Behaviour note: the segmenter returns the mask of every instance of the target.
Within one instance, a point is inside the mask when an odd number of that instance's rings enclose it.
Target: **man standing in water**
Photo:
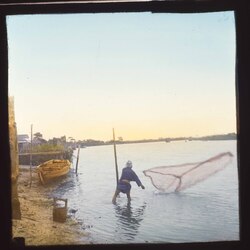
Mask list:
[[[120,192],[124,193],[128,196],[127,197],[129,203],[131,200],[130,194],[131,186],[130,181],[135,181],[140,188],[145,189],[140,180],[136,174],[132,169],[132,162],[130,161],[128,161],[122,171],[122,174],[118,183],[117,188],[113,197],[112,202],[113,203],[115,204],[116,203],[116,199]]]

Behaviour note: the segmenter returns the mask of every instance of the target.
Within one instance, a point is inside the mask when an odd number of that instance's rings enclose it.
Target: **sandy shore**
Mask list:
[[[74,218],[74,216],[68,212],[66,222],[62,223],[53,221],[53,199],[48,196],[48,190],[40,184],[37,174],[32,170],[32,183],[30,188],[30,174],[28,166],[20,166],[20,173],[18,179],[18,193],[21,209],[21,214],[22,216],[21,220],[13,220],[13,224],[12,228],[13,232],[13,237],[25,237],[25,245],[64,245],[89,244],[89,237],[88,233],[84,231],[84,226]]]

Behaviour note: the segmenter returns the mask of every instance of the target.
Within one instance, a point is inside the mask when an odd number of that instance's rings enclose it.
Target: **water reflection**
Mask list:
[[[146,207],[146,203],[144,202],[142,206],[136,207],[132,207],[130,202],[127,202],[127,204],[123,205],[116,204],[114,207],[115,207],[116,218],[118,218],[117,226],[117,230],[115,230],[119,235],[119,237],[124,237],[124,240],[133,240],[138,233],[139,232],[139,228],[143,219],[143,217],[144,211]]]

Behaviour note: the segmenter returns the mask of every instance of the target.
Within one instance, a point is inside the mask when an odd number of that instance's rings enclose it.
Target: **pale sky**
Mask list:
[[[37,15],[9,16],[7,20],[8,28],[9,58],[9,95],[14,96],[16,121],[19,134],[30,134],[30,127],[33,123],[33,132],[41,132],[45,139],[64,136],[73,137],[77,140],[93,139],[106,141],[112,139],[112,128],[115,128],[117,137],[121,136],[124,140],[187,136],[198,136],[236,132],[235,67],[235,29],[233,12],[219,12],[217,13],[189,14],[161,14],[141,13],[95,14]]]

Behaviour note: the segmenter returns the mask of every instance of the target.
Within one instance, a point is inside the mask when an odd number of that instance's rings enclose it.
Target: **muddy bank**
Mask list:
[[[50,190],[40,184],[38,177],[33,168],[32,173],[31,183],[30,181],[30,172],[28,166],[20,166],[20,170],[18,180],[18,193],[21,209],[21,220],[13,220],[12,223],[13,237],[25,237],[25,245],[64,245],[89,244],[89,237],[88,233],[84,231],[84,226],[74,218],[74,214],[70,214],[68,209],[66,221],[63,223],[53,221],[53,199],[49,195]]]

